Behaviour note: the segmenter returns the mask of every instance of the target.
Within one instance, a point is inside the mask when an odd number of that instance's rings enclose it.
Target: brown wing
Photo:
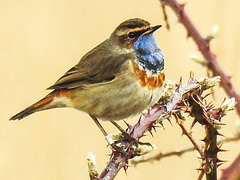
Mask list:
[[[98,83],[106,81],[110,81],[114,79],[115,77],[119,72],[123,64],[131,58],[131,54],[122,54],[112,53],[112,48],[106,47],[107,41],[107,40],[92,50],[83,57],[77,65],[76,65],[64,74],[54,85],[49,87],[48,89],[53,89],[57,90],[62,89],[71,89],[75,88],[80,87],[85,84],[89,84]]]

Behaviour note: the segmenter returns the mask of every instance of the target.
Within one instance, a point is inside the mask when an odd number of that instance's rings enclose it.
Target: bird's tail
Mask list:
[[[55,101],[54,103],[54,99],[64,96],[66,94],[65,91],[61,90],[63,91],[54,91],[49,94],[45,97],[39,101],[28,107],[22,111],[10,118],[10,120],[19,120],[29,115],[38,111],[40,111],[53,108],[60,107],[65,107],[65,105],[59,101]]]

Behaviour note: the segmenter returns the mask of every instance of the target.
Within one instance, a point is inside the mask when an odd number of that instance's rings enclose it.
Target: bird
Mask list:
[[[42,99],[10,118],[10,120],[19,120],[33,113],[49,109],[67,107],[74,108],[89,114],[95,122],[99,119],[105,121],[113,122],[125,119],[141,113],[145,109],[157,102],[163,92],[165,79],[164,68],[164,57],[163,53],[159,47],[155,37],[153,33],[162,26],[161,25],[151,26],[148,21],[138,18],[132,18],[121,23],[112,33],[109,38],[104,41],[83,56],[77,64],[69,70],[52,85],[47,89],[52,91]]]

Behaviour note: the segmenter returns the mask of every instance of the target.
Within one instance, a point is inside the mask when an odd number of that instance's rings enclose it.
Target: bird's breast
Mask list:
[[[152,74],[151,72],[147,72],[145,69],[141,68],[140,67],[136,62],[132,61],[130,61],[130,65],[133,72],[137,78],[139,83],[142,87],[146,87],[150,90],[154,90],[154,89],[162,87],[164,83],[165,79],[165,74],[162,72],[158,74]]]

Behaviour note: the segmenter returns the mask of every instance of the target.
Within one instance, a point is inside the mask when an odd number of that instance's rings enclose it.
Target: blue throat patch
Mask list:
[[[154,33],[150,33],[139,37],[139,39],[134,43],[133,48],[136,53],[138,65],[139,63],[144,69],[149,71],[153,73],[154,74],[159,74],[164,68],[164,55],[160,49],[159,48],[156,40],[153,34]]]

